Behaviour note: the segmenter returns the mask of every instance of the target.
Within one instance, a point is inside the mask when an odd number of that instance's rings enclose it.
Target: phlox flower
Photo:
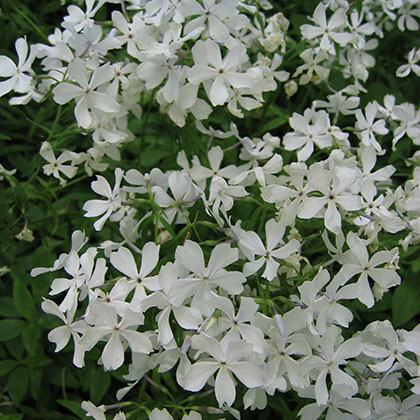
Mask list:
[[[87,212],[84,217],[96,217],[102,214],[104,215],[94,223],[94,227],[97,231],[101,230],[105,222],[111,215],[111,214],[121,206],[122,196],[123,192],[119,189],[123,174],[123,171],[119,168],[115,168],[115,184],[112,190],[107,180],[102,175],[97,175],[97,180],[92,182],[91,185],[92,189],[98,194],[104,196],[107,200],[89,200],[83,205],[83,209]]]
[[[256,365],[245,360],[250,356],[252,346],[242,341],[226,341],[220,344],[215,338],[202,334],[193,336],[192,341],[192,347],[209,355],[211,357],[200,359],[192,365],[185,378],[184,387],[187,390],[196,392],[202,389],[211,376],[217,372],[215,383],[215,392],[216,398],[220,406],[224,404],[231,406],[234,402],[236,396],[235,383],[232,376],[232,372],[247,388],[254,388],[262,385],[263,383],[260,370]]]
[[[382,288],[386,290],[399,284],[401,280],[399,276],[394,269],[383,267],[379,268],[378,266],[389,263],[394,260],[395,256],[398,252],[397,247],[390,251],[379,251],[370,258],[368,250],[364,241],[353,232],[349,232],[346,239],[348,245],[350,249],[344,254],[343,258],[344,264],[336,276],[342,278],[342,285],[354,276],[359,275],[357,282],[360,289],[358,299],[368,307],[372,307],[374,303],[374,299],[368,279],[370,277]]]
[[[332,54],[335,54],[335,50],[333,42],[336,42],[342,46],[352,41],[353,35],[342,31],[347,23],[346,13],[344,9],[340,8],[335,11],[328,22],[326,16],[326,6],[321,1],[316,8],[313,15],[313,20],[316,25],[303,24],[300,29],[305,38],[310,39],[321,37],[320,48],[327,51]]]
[[[75,166],[73,166],[73,162],[78,159],[78,154],[68,151],[63,152],[58,158],[56,158],[51,146],[48,142],[43,142],[39,154],[50,163],[43,165],[43,170],[44,174],[48,175],[52,175],[56,178],[60,180],[60,185],[64,186],[66,184],[66,180],[60,176],[60,172],[64,174],[67,178],[73,178],[76,173],[78,168]],[[64,164],[69,161],[71,161],[71,164]]]
[[[219,45],[209,39],[205,41],[198,41],[192,49],[195,65],[188,71],[188,77],[190,82],[197,85],[203,82],[212,82],[210,88],[206,90],[213,106],[222,105],[226,102],[229,96],[228,90],[228,86],[232,86],[235,88],[249,88],[253,86],[253,80],[247,74],[239,72],[238,69],[247,57],[245,48],[241,45],[237,45],[230,49],[226,56],[222,59],[221,53]]]
[[[69,66],[68,71],[68,75],[76,83],[64,82],[60,83],[53,89],[54,99],[58,104],[65,104],[74,99],[76,100],[75,114],[77,122],[81,127],[86,128],[90,126],[92,122],[91,109],[97,109],[106,113],[115,113],[119,111],[120,106],[116,100],[111,95],[95,90],[100,86],[112,80],[115,76],[113,67],[108,64],[103,65],[95,70],[89,78],[86,63],[80,59],[76,58]]]
[[[65,315],[63,311],[58,307],[56,303],[45,298],[41,305],[43,312],[54,315],[58,317],[66,324],[55,328],[49,332],[48,337],[49,341],[56,344],[55,352],[62,350],[68,343],[72,336],[74,343],[74,351],[73,362],[75,366],[80,367],[84,366],[84,349],[80,344],[80,334],[84,334],[88,327],[88,326],[84,320],[79,320],[73,321],[77,306],[75,306]]]
[[[114,370],[119,368],[124,362],[124,344],[127,343],[133,352],[144,353],[148,354],[154,349],[147,335],[136,331],[136,328],[143,323],[143,314],[133,312],[128,308],[120,319],[114,307],[100,304],[91,306],[91,317],[95,319],[95,325],[87,330],[81,339],[80,344],[88,351],[94,347],[99,340],[104,339],[108,341],[103,350],[101,358],[105,370]]]
[[[222,311],[223,315],[218,317],[216,325],[212,328],[212,322],[208,323],[209,328],[204,327],[204,331],[208,334],[216,336],[224,332],[226,332],[221,341],[241,340],[241,338],[248,343],[252,344],[254,352],[262,354],[266,346],[264,339],[264,335],[261,329],[254,325],[253,322],[259,306],[252,298],[242,296],[240,306],[236,314],[232,301],[228,298],[219,296],[211,291],[207,298],[207,302],[216,308]]]
[[[169,263],[160,269],[158,280],[161,289],[150,295],[142,301],[142,307],[146,310],[150,307],[157,307],[162,310],[156,317],[158,328],[158,340],[164,348],[172,348],[174,336],[169,321],[171,312],[172,313],[178,325],[187,330],[197,330],[202,321],[202,315],[198,309],[186,306],[181,300],[177,299],[175,291],[179,286],[178,281],[180,274],[179,265]]]
[[[327,385],[327,375],[329,374],[331,378],[332,384],[336,386],[343,385],[345,390],[350,389],[352,394],[356,394],[359,388],[355,379],[339,367],[346,364],[348,359],[354,358],[360,354],[362,349],[360,338],[354,337],[343,342],[339,328],[335,326],[330,326],[322,337],[320,343],[318,355],[309,356],[303,363],[302,370],[308,373],[315,369],[318,371],[315,386],[315,393],[316,401],[319,406],[327,404],[329,396]]]
[[[0,82],[0,97],[6,94],[12,90],[19,93],[27,93],[30,88],[32,80],[31,72],[32,73],[31,66],[34,60],[35,56],[31,51],[28,58],[28,46],[25,38],[20,38],[15,41],[15,46],[18,56],[18,66],[7,56],[0,56],[0,77],[9,77],[8,79]]]
[[[273,280],[277,275],[277,271],[280,264],[276,259],[285,259],[300,249],[300,244],[298,240],[293,239],[285,245],[283,238],[285,231],[285,227],[274,219],[270,219],[265,225],[266,239],[267,245],[265,246],[257,233],[251,231],[246,233],[240,240],[240,245],[246,248],[259,258],[244,265],[244,274],[248,276],[255,273],[265,265],[265,269],[262,276],[269,281]]]
[[[360,109],[357,109],[355,115],[357,120],[356,125],[357,133],[360,138],[362,143],[366,146],[370,146],[374,147],[378,154],[383,154],[384,152],[381,145],[377,140],[375,134],[384,135],[389,132],[385,125],[385,120],[381,119],[374,121],[377,116],[379,108],[377,102],[370,102],[365,109],[365,116]]]
[[[312,155],[315,143],[321,150],[332,146],[332,137],[329,131],[330,123],[328,115],[325,111],[314,111],[310,109],[306,109],[303,116],[295,112],[289,121],[290,125],[295,131],[285,135],[283,141],[286,150],[293,150],[300,149],[297,154],[298,160],[301,161],[305,161]]]
[[[341,216],[338,210],[337,205],[345,210],[352,211],[358,210],[362,207],[362,202],[359,195],[352,194],[346,191],[349,187],[353,185],[356,178],[356,174],[351,168],[341,167],[336,168],[332,171],[327,171],[321,163],[315,163],[309,169],[307,177],[311,188],[322,193],[323,197],[309,197],[305,199],[299,208],[298,213],[298,218],[308,219],[316,217],[325,206],[328,205],[324,215],[325,227],[333,233],[338,233],[341,228]]]
[[[179,286],[174,291],[174,297],[182,302],[189,297],[193,296],[192,302],[191,306],[200,310],[203,314],[210,315],[214,310],[213,306],[207,303],[206,298],[210,291],[220,288],[232,295],[237,295],[243,292],[243,284],[246,280],[245,276],[240,272],[236,271],[228,271],[223,268],[238,260],[238,249],[230,247],[228,244],[219,244],[212,251],[207,267],[206,268],[203,252],[199,245],[191,240],[187,240],[183,246],[178,246],[175,253],[176,262],[191,272],[190,276],[182,278],[178,281]]]
[[[396,76],[401,78],[406,77],[410,74],[411,71],[420,77],[420,65],[416,64],[420,61],[420,49],[413,48],[409,53],[408,56],[408,63],[403,65],[399,67],[398,68],[396,72]]]
[[[159,288],[156,277],[149,275],[154,269],[158,262],[159,256],[160,245],[156,245],[152,242],[148,242],[144,246],[141,252],[142,256],[140,270],[137,269],[137,264],[130,250],[124,247],[120,247],[116,252],[112,252],[110,256],[111,263],[116,269],[124,274],[130,279],[127,284],[129,285],[130,291],[134,289],[134,294],[130,306],[132,310],[136,312],[140,310],[142,300],[146,297],[146,293],[145,288],[153,291]]]

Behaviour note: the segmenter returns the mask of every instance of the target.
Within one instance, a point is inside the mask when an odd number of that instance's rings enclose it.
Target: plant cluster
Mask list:
[[[377,52],[390,34],[400,32],[412,41],[389,77],[407,80],[420,76],[420,49],[414,38],[419,28],[420,4],[413,0],[323,1],[313,7],[308,18],[293,20],[292,10],[264,0],[87,0],[82,4],[69,6],[61,24],[43,43],[29,45],[23,36],[14,43],[19,61],[0,55],[0,96],[13,92],[10,105],[57,103],[54,121],[39,149],[43,174],[55,178],[64,192],[78,180],[95,176],[83,205],[86,229],[74,223],[69,244],[50,267],[32,268],[32,277],[52,275],[51,287],[41,309],[61,322],[47,334],[57,353],[71,345],[74,366],[83,368],[91,353],[105,371],[119,371],[125,382],[110,405],[82,402],[81,409],[96,420],[148,418],[154,420],[215,418],[246,415],[247,410],[277,410],[286,418],[317,419],[418,419],[420,415],[420,328],[409,305],[419,288],[407,277],[407,265],[420,249],[420,110],[400,92],[376,94],[369,84],[376,71]],[[16,168],[0,166],[1,181],[12,188],[19,184]],[[34,233],[26,224],[15,238],[31,242]],[[146,385],[160,391],[159,400],[143,397]],[[57,133],[62,117],[76,122]],[[304,107],[293,106],[293,98],[301,98]],[[392,304],[394,324],[387,318]],[[276,101],[290,104],[284,110]]]

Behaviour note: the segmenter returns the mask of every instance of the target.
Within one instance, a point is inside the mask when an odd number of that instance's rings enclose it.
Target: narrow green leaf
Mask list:
[[[6,414],[1,417],[1,420],[21,420],[23,418],[24,414]]]
[[[23,362],[26,366],[33,368],[42,367],[52,363],[52,359],[49,358],[42,354],[37,354],[34,356],[29,356],[24,359]]]
[[[35,306],[32,296],[25,284],[21,281],[15,279],[13,289],[13,297],[15,305],[20,314],[28,320],[33,321]]]
[[[420,310],[419,302],[420,300],[420,287],[418,283],[407,279],[401,283],[401,285],[397,287],[393,295],[392,304],[392,314],[394,327],[400,326],[414,317]]]
[[[0,341],[6,341],[15,338],[21,334],[26,324],[26,322],[22,320],[18,319],[5,319],[0,321]]]
[[[75,414],[80,418],[85,420],[86,418],[86,413],[81,407],[81,401],[76,401],[60,399],[61,400],[57,400],[58,403],[69,410],[70,411]]]
[[[40,338],[41,334],[40,328],[35,324],[28,324],[23,331],[22,337],[25,348],[28,352],[30,355],[34,355],[36,350],[37,345]]]
[[[111,383],[110,374],[103,371],[102,369],[96,367],[90,372],[89,383],[89,389],[90,397],[93,403],[98,404],[109,388]]]
[[[7,384],[7,390],[14,403],[19,406],[26,392],[28,387],[29,381],[28,375],[26,370],[23,366],[19,366],[18,368],[13,371],[9,377]]]
[[[10,318],[11,316],[12,318],[19,317],[20,315],[16,308],[15,308],[13,300],[11,297],[0,297],[0,316],[6,317]]]
[[[3,360],[1,361],[0,362],[0,376],[5,375],[12,371],[17,365],[18,364],[17,361],[13,360]]]

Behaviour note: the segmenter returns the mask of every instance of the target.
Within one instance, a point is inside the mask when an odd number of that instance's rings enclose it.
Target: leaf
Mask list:
[[[111,383],[110,374],[105,372],[101,369],[96,367],[91,370],[89,380],[89,391],[91,400],[94,404],[98,404],[109,388]]]
[[[40,338],[41,334],[40,328],[35,324],[28,324],[23,331],[22,337],[25,348],[27,350],[30,355],[34,355],[36,350],[37,345]]]
[[[0,297],[0,316],[9,317],[19,317],[20,315],[15,306],[14,305],[13,299],[10,297]]]
[[[3,320],[0,320],[0,341],[6,341],[14,338],[20,335],[25,327],[26,323],[25,321],[18,319],[7,319]]]
[[[13,371],[9,377],[7,384],[7,390],[14,403],[19,406],[26,392],[28,387],[29,381],[28,375],[26,370],[23,366],[19,366],[18,368]]]
[[[84,410],[82,410],[81,405],[81,401],[76,401],[60,399],[61,400],[57,400],[58,403],[69,410],[70,411],[75,414],[80,418],[85,420],[86,418],[86,414]]]
[[[393,323],[395,327],[400,326],[414,317],[420,310],[419,302],[420,300],[420,288],[417,282],[409,280],[405,280],[396,289],[393,295],[392,302],[392,309]]]
[[[14,276],[13,296],[14,302],[17,309],[21,315],[30,321],[33,321],[34,316],[35,306],[32,296],[25,284],[21,280],[17,280]]]
[[[33,368],[42,367],[52,363],[52,359],[49,358],[42,354],[37,354],[33,356],[27,356],[23,361],[24,364],[29,367]]]
[[[0,376],[5,375],[12,371],[17,365],[18,364],[17,361],[13,360],[3,360],[1,361],[0,362]]]
[[[42,394],[42,389],[41,385],[43,374],[43,369],[41,368],[28,368],[27,370],[29,375],[30,381],[30,390],[31,394],[35,400],[38,400]],[[44,372],[48,375],[49,372]]]
[[[289,116],[281,116],[273,119],[266,123],[258,132],[258,134],[266,133],[267,131],[271,131],[286,124],[289,120]]]
[[[1,420],[21,420],[23,418],[24,414],[6,414],[1,417]]]

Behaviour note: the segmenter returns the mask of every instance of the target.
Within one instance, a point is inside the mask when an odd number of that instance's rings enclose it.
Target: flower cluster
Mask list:
[[[362,101],[367,79],[376,62],[373,54],[386,30],[418,31],[420,7],[416,0],[368,0],[359,9],[346,0],[319,2],[309,22],[300,27],[303,48],[293,73],[282,68],[291,40],[288,36],[289,20],[281,12],[266,18],[261,2],[230,0],[124,1],[122,10],[113,10],[110,22],[99,23],[94,16],[112,0],[86,0],[84,9],[71,5],[60,29],[49,36],[50,45],[38,44],[28,47],[25,38],[17,39],[18,66],[8,57],[0,56],[1,96],[12,91],[23,95],[10,99],[13,105],[45,100],[49,94],[58,105],[72,104],[78,128],[92,136],[92,148],[81,151],[76,148],[62,152],[57,159],[50,142],[43,142],[39,153],[46,161],[44,173],[58,178],[63,185],[83,167],[88,176],[97,175],[90,188],[100,197],[86,201],[83,210],[97,232],[109,224],[118,224],[121,241],[109,239],[93,246],[81,230],[74,231],[69,252],[60,255],[51,268],[34,268],[32,275],[61,271],[51,284],[50,297],[42,303],[43,310],[64,322],[47,336],[59,352],[72,340],[74,344],[74,365],[83,368],[86,353],[98,346],[102,352],[98,362],[108,371],[128,364],[127,385],[116,394],[120,401],[153,371],[173,373],[180,388],[193,392],[213,388],[217,407],[211,407],[214,413],[240,415],[237,409],[264,410],[273,394],[292,391],[312,401],[298,412],[303,420],[318,419],[324,412],[331,419],[417,419],[420,415],[420,328],[395,330],[389,320],[373,321],[356,333],[349,328],[354,320],[352,305],[371,308],[402,281],[398,271],[400,251],[420,243],[420,175],[418,153],[407,157],[410,172],[404,184],[396,180],[397,167],[384,163],[383,156],[396,149],[400,140],[420,145],[420,112],[413,103],[401,102],[390,93],[380,100]],[[141,98],[149,95],[179,128],[191,121],[207,143],[204,154],[189,156],[183,149],[177,154],[177,168],[165,171],[155,167],[143,172],[129,162],[119,166],[120,153],[128,142],[136,140],[128,122],[141,118]],[[334,92],[312,103],[303,113],[293,112],[284,134],[265,132],[249,137],[233,122],[221,129],[203,125],[215,108],[239,118],[264,104],[264,95],[288,80],[285,89],[290,97],[300,86],[326,84]],[[408,63],[395,69],[397,77],[419,77],[419,51],[414,47],[408,54]],[[104,420],[107,407],[85,402],[82,407],[96,420]],[[151,420],[172,419],[166,408],[157,407],[148,413]],[[312,234],[322,245],[315,262],[309,245]],[[39,77],[30,69],[35,58],[40,58],[45,77]],[[202,241],[200,228],[215,231],[216,241]],[[339,69],[340,90],[333,90],[332,68]],[[241,205],[255,205],[255,215],[241,213]],[[402,399],[394,392],[403,383],[410,388]],[[108,170],[110,158],[118,162],[112,180]],[[201,420],[201,414],[193,410],[182,419]],[[125,419],[121,411],[113,419]],[[236,164],[229,156],[234,149]]]

